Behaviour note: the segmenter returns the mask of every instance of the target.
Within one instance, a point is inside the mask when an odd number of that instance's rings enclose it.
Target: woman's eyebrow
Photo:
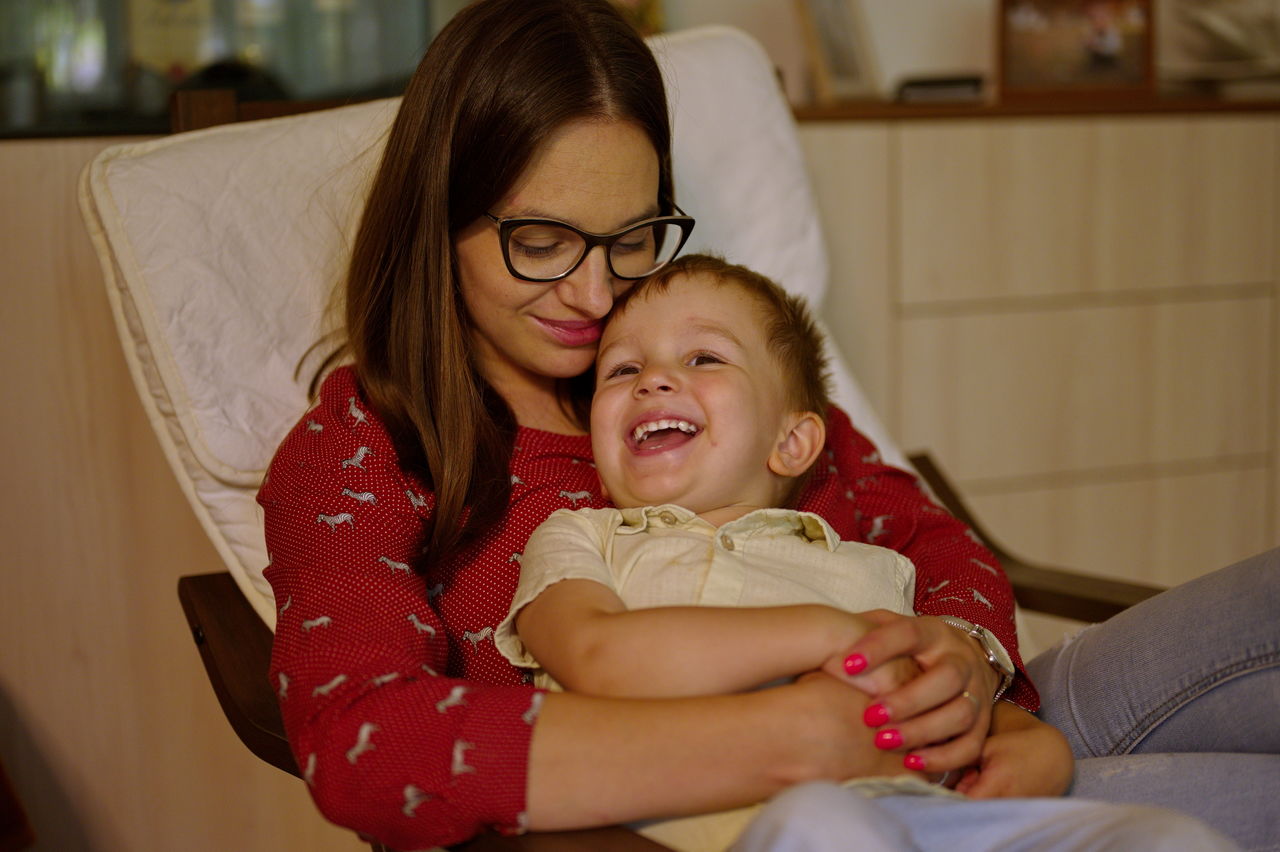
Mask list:
[[[499,218],[528,218],[547,219],[570,225],[580,230],[589,231],[578,221],[537,208],[527,208],[519,211],[503,213]],[[619,231],[624,229],[631,225],[656,217],[660,215],[660,208],[655,203],[640,215],[622,222],[607,233]]]

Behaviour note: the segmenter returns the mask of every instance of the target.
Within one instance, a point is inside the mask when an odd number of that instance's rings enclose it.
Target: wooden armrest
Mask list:
[[[257,757],[290,774],[301,776],[284,734],[283,724],[276,698],[268,679],[272,634],[246,599],[228,572],[181,577],[178,586],[179,598],[212,686],[226,717],[241,740]]]
[[[1054,568],[1035,565],[1011,554],[997,542],[974,517],[944,474],[927,453],[909,455],[909,461],[942,504],[949,512],[972,528],[986,546],[997,556],[1012,584],[1017,602],[1026,609],[1087,622],[1101,621],[1162,591],[1158,587],[1121,581]]]
[[[213,689],[229,722],[243,743],[260,759],[295,776],[301,777],[286,738],[276,697],[268,679],[272,634],[244,596],[228,572],[180,577],[178,594]],[[508,837],[489,832],[452,848],[458,852],[668,852],[667,848],[620,826],[587,830],[539,833]],[[385,850],[375,843],[373,850]]]
[[[611,826],[602,828],[572,831],[533,833],[512,837],[508,837],[489,832],[451,849],[455,852],[672,852],[669,848],[621,826]]]

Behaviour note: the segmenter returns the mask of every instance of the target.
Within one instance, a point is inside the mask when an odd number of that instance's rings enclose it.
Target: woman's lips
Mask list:
[[[571,347],[580,347],[594,344],[600,339],[602,328],[602,322],[598,320],[568,321],[554,321],[541,318],[536,319],[563,345]]]

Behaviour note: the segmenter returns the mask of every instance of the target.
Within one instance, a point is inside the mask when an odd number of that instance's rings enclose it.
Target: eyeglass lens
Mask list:
[[[517,273],[535,279],[553,279],[566,273],[576,265],[585,253],[586,244],[581,235],[552,223],[538,223],[518,226],[510,232],[508,240],[508,258]],[[608,257],[613,275],[624,278],[640,278],[656,270],[672,259],[681,241],[681,229],[672,223],[650,223],[640,225],[619,235],[609,248]]]

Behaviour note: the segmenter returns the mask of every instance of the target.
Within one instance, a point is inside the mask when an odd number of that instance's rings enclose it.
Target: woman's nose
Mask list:
[[[591,249],[575,271],[559,283],[560,298],[564,303],[591,318],[602,318],[613,305],[615,281],[609,266],[605,246],[596,246]]]

